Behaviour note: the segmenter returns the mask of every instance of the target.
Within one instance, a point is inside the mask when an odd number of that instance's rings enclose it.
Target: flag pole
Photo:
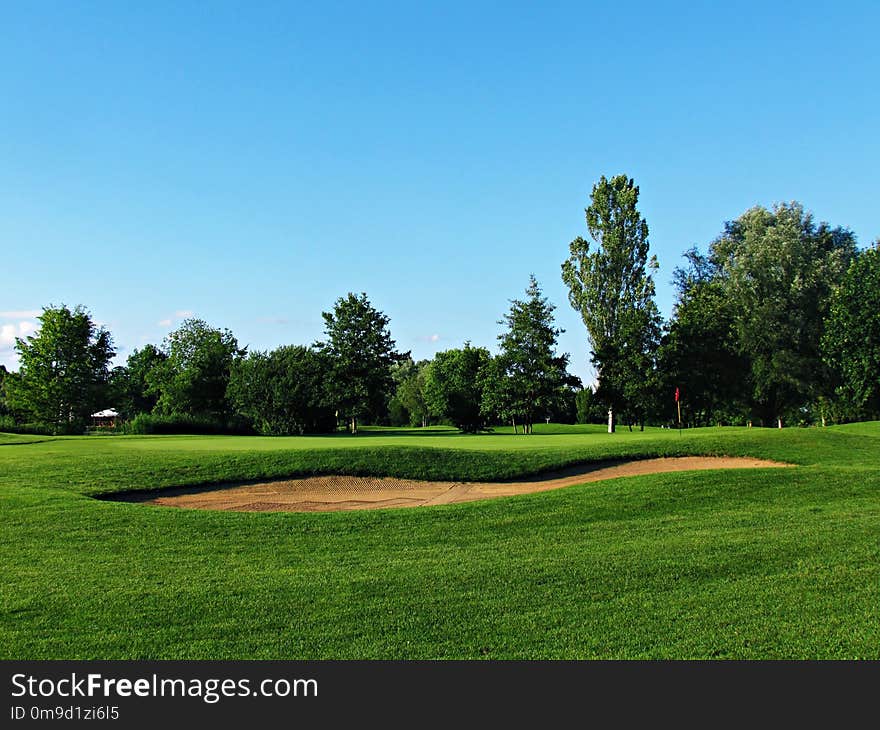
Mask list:
[[[681,416],[680,395],[680,391],[678,386],[675,391],[675,399],[677,407],[678,421],[678,431],[681,436]]]

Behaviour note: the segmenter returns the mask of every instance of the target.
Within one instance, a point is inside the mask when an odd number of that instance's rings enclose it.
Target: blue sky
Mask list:
[[[667,316],[672,306],[671,274],[685,248],[710,242],[728,221],[753,205],[798,199],[821,220],[850,227],[865,246],[880,235],[876,198],[880,151],[880,54],[876,48],[880,3],[496,3],[34,3],[4,4],[0,69],[0,361],[13,367],[12,335],[33,331],[35,311],[50,303],[83,304],[112,331],[122,359],[145,342],[157,343],[189,313],[233,330],[240,342],[258,350],[321,337],[321,312],[347,291],[364,291],[389,317],[397,344],[420,358],[469,341],[494,348],[498,320],[534,273],[557,309],[574,372],[589,380],[587,332],[567,301],[559,273],[570,239],[585,233],[583,210],[599,175],[630,174],[641,187],[641,205],[660,264],[657,304]]]

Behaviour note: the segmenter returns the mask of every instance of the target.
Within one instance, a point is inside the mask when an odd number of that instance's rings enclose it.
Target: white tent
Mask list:
[[[114,418],[119,416],[118,412],[113,409],[107,409],[91,414],[91,418]]]

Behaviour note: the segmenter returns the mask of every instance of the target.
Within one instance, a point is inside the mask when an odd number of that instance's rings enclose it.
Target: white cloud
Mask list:
[[[173,325],[175,321],[182,320],[193,316],[193,310],[176,310],[173,315],[169,316],[158,321],[157,324],[160,327],[169,327]]]
[[[42,310],[19,310],[17,311],[0,311],[0,319],[9,320],[34,319],[42,314]]]
[[[36,323],[26,320],[11,324],[3,324],[0,328],[0,350],[14,347],[16,337],[24,337],[36,330]]]
[[[9,323],[0,324],[0,364],[2,364],[8,369],[16,369],[18,366],[18,357],[15,351],[15,341],[17,337],[25,337],[36,331],[37,327],[37,323],[26,319],[21,319],[21,321]],[[6,312],[1,314],[5,319],[8,314],[29,314],[26,312],[20,312],[14,313]]]

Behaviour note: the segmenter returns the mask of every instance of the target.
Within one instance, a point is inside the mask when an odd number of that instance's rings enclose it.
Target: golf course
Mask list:
[[[363,428],[357,436],[47,436],[0,434],[0,539],[5,547],[0,586],[0,655],[9,659],[407,659],[880,658],[880,421],[819,428],[768,429],[729,427],[605,431],[602,426],[537,424],[529,437],[504,428],[471,436],[450,428]],[[191,509],[119,500],[125,493],[249,484],[312,476],[373,477],[470,483],[509,481],[582,466],[681,456],[746,457],[787,465],[622,476],[527,494],[432,506],[317,512]]]

